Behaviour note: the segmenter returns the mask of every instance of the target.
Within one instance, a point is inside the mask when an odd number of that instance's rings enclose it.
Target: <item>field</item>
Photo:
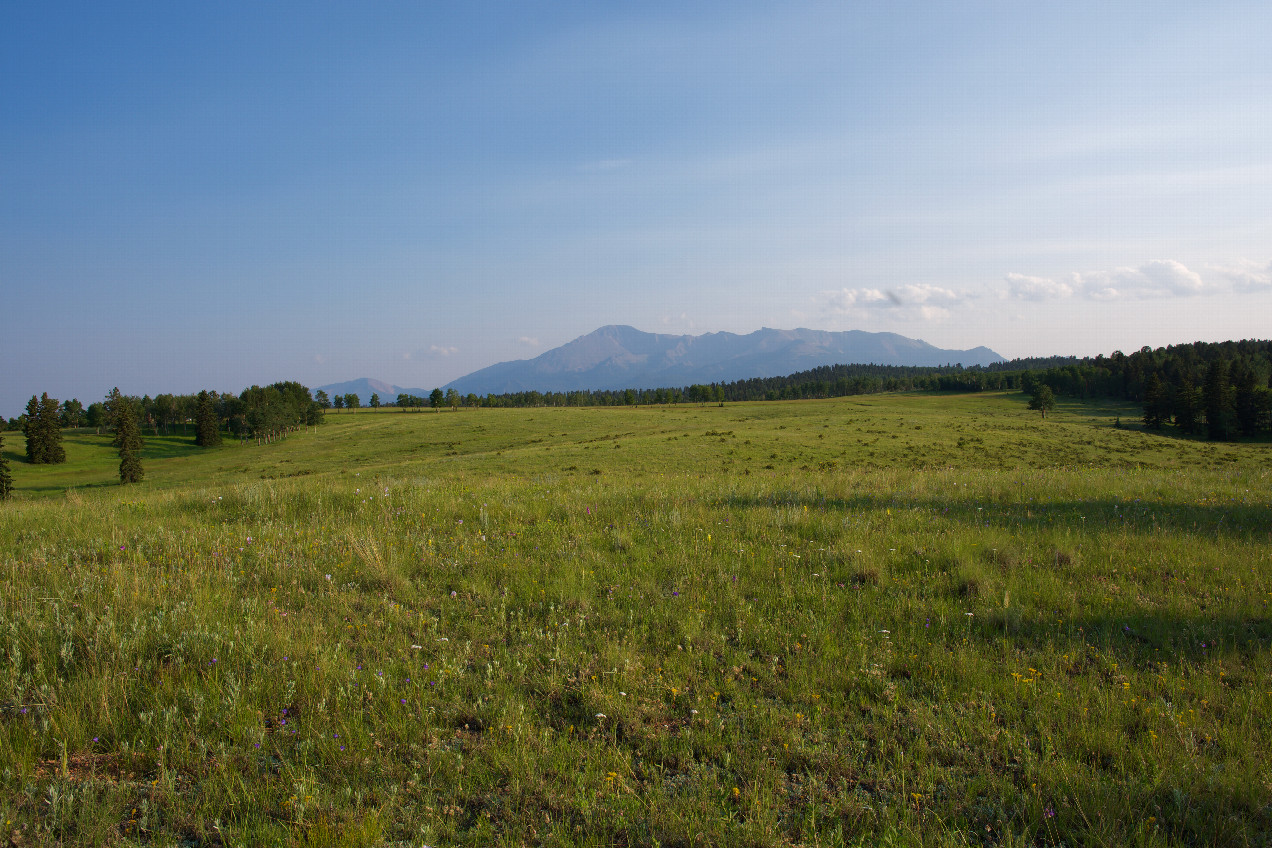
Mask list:
[[[824,401],[637,408],[347,412],[276,444],[194,449],[190,435],[148,439],[145,483],[120,488],[108,436],[67,435],[68,466],[38,468],[20,463],[21,435],[5,434],[19,497],[0,507],[0,844],[291,845],[1272,845],[1272,445],[1220,445],[1139,431],[1134,408],[1070,403],[1043,421],[1018,394],[875,396]]]

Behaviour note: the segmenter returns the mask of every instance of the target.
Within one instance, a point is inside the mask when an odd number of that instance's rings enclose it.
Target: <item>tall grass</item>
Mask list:
[[[25,498],[0,510],[0,819],[11,842],[298,845],[1267,844],[1272,830],[1272,750],[1271,497],[1266,446],[1210,446],[1110,428],[1101,408],[1073,408],[1042,425],[1013,397],[902,398],[725,407],[342,416],[317,433],[268,448],[228,448],[177,460],[148,484]]]

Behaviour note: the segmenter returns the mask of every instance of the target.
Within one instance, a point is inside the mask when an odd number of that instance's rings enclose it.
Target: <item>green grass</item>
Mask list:
[[[148,440],[145,484],[108,487],[117,463],[107,437],[68,435],[68,467],[12,465],[19,498],[0,509],[0,839],[71,844],[514,845],[1035,844],[1268,845],[1272,831],[1272,622],[1272,456],[1267,445],[1216,445],[1111,426],[1137,417],[1129,407],[1071,404],[1043,422],[1017,395],[900,396],[710,407],[345,413],[276,445],[198,450],[182,439]]]

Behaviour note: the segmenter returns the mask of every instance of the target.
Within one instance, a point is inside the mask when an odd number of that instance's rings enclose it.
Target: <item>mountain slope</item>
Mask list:
[[[382,403],[394,403],[398,394],[409,394],[427,398],[430,390],[406,388],[401,387],[370,378],[361,378],[354,380],[316,387],[315,391],[320,390],[326,391],[329,397],[333,399],[338,395],[343,395],[351,393],[358,395],[361,405],[365,406],[369,404],[372,393],[378,393]]]
[[[896,334],[855,331],[776,330],[767,328],[745,335],[722,332],[698,336],[646,333],[627,326],[609,325],[529,360],[502,362],[474,372],[447,384],[463,393],[492,394],[532,390],[557,391],[671,387],[783,375],[831,364],[864,364],[934,366],[961,363],[966,366],[1002,361],[1002,357],[984,346],[968,350],[946,350]]]

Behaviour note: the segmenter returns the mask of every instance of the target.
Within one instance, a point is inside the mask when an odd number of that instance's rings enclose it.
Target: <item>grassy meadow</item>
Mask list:
[[[20,434],[5,434],[17,492],[0,510],[0,845],[664,845],[1272,845],[1272,445],[1211,443],[1113,426],[1139,418],[1130,406],[1070,403],[1043,421],[1018,394],[870,396],[823,401],[635,408],[344,412],[276,444],[195,449],[191,436],[147,437],[144,484],[120,488],[110,436],[67,434],[67,466],[25,466]]]

